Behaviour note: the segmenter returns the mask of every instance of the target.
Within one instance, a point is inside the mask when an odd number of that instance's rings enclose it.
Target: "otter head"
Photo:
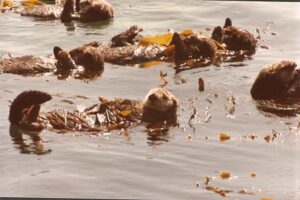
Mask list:
[[[160,88],[154,88],[149,91],[144,100],[143,105],[143,118],[142,116],[143,121],[153,121],[165,119],[168,120],[168,118],[176,118],[176,113],[178,105],[178,102],[176,98],[172,93],[167,90],[163,88],[159,87]]]
[[[87,12],[87,10],[88,10],[92,7],[93,3],[93,0],[81,0],[79,4],[79,6],[80,12],[84,12],[83,13]]]
[[[138,33],[144,30],[142,29],[144,28],[142,28],[137,25],[134,25],[129,28],[129,32],[137,34]]]
[[[74,13],[74,0],[66,0],[64,4],[63,10],[69,12],[70,13]]]
[[[292,84],[297,81],[296,72],[296,68],[297,64],[292,61],[280,61],[280,62],[265,66],[260,72],[257,77],[251,89],[251,94],[254,99],[275,99],[286,98],[289,90]]]
[[[58,47],[59,46],[55,46],[53,49],[53,52],[56,59],[59,57],[57,57],[59,52],[62,51],[62,48]]]
[[[224,28],[231,26],[232,26],[232,20],[230,18],[226,18],[225,23],[223,27]]]
[[[167,90],[163,88],[159,87],[160,88],[155,88],[150,90],[146,96],[143,104],[144,106],[144,108],[150,109],[156,112],[160,113],[164,113],[168,112],[172,110],[176,110],[177,108],[177,100],[173,94]]]
[[[73,17],[72,14],[74,14],[74,0],[66,0],[64,5],[63,10],[61,14],[61,21],[64,22],[68,22],[72,21]]]
[[[170,45],[175,45],[175,61],[176,63],[179,62],[189,59],[191,55],[191,53],[181,37],[177,32],[174,32],[173,37],[171,41]]]
[[[224,42],[223,41],[223,28],[222,30],[221,26],[216,26],[218,27],[215,27],[212,33],[212,37],[211,35],[212,39],[213,39],[220,43]]]

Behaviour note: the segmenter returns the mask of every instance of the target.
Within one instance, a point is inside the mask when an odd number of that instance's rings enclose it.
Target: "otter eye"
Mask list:
[[[168,100],[168,97],[164,94],[163,93],[163,98],[164,100]]]
[[[158,99],[156,95],[155,94],[151,94],[149,97],[149,100],[152,101],[156,101]]]

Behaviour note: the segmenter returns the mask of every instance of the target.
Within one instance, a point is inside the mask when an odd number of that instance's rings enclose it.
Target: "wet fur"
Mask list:
[[[201,37],[196,34],[193,34],[185,38],[182,38],[178,33],[174,33],[173,40],[172,38],[171,44],[175,44],[175,58],[176,62],[181,61],[187,60],[191,58],[196,58],[194,59],[201,58],[209,58],[213,59],[216,55],[217,49],[217,47],[213,41],[212,41],[208,38]]]
[[[82,0],[80,3],[80,20],[86,22],[88,22],[100,20],[106,20],[113,17],[113,11],[112,7],[109,3],[104,0]]]
[[[251,94],[254,99],[280,99],[292,97],[300,98],[299,88],[300,89],[299,81],[300,83],[300,75],[299,70],[295,70],[297,64],[292,61],[283,61],[271,64],[266,66],[261,70],[256,79],[251,89]]]
[[[115,36],[111,39],[112,43],[111,47],[119,47],[133,44],[134,43],[133,39],[137,36],[140,31],[142,31],[143,30],[139,27],[135,25],[133,26],[132,26],[127,30]]]
[[[76,65],[74,61],[70,55],[69,52],[66,51],[57,46],[55,47],[54,47],[53,51],[56,61],[57,59],[57,63],[56,65],[58,70],[65,70],[76,69]]]
[[[212,38],[220,43],[225,43],[228,50],[234,51],[238,51],[243,50],[248,51],[250,55],[254,54],[256,51],[256,47],[257,41],[254,36],[253,34],[246,30],[241,28],[232,26],[232,22],[230,18],[226,18],[225,23],[223,27],[223,29],[219,26],[215,27],[212,34]]]
[[[178,101],[174,95],[170,92],[167,90],[163,88],[153,88],[147,94],[143,103],[143,112],[142,121],[148,122],[159,121],[166,119],[167,120],[176,118],[176,113],[178,105]]]
[[[48,94],[43,92],[30,90],[29,91],[25,91],[18,95],[14,100],[11,105],[9,115],[9,120],[11,124],[19,126],[22,128],[32,130],[40,130],[43,128],[38,124],[34,123],[37,119],[39,115],[40,108],[40,104],[42,104],[52,99],[51,95]]]

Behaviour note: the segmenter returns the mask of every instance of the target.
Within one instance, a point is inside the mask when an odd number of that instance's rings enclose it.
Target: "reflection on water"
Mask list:
[[[167,119],[157,120],[150,123],[146,125],[147,133],[148,134],[147,141],[148,145],[153,146],[164,144],[164,142],[168,142],[170,138],[171,130],[173,127],[178,126],[177,115],[176,113],[172,113]]]
[[[57,80],[57,76],[26,77],[8,74],[0,74],[0,108],[2,112],[0,118],[0,164],[1,162],[0,196],[90,198],[183,199],[225,199],[215,192],[218,188],[235,191],[227,194],[227,199],[239,199],[256,200],[264,198],[296,200],[300,199],[299,120],[299,111],[292,116],[279,117],[262,110],[259,104],[251,98],[250,89],[257,75],[263,66],[284,59],[300,62],[299,58],[300,48],[299,3],[215,1],[178,0],[140,1],[133,0],[129,2],[110,0],[115,10],[116,17],[107,23],[87,24],[76,22],[64,25],[58,21],[37,21],[29,17],[21,17],[10,13],[0,15],[0,53],[9,52],[16,57],[28,54],[45,56],[52,53],[53,47],[57,45],[69,50],[93,41],[108,41],[115,35],[135,24],[142,26],[144,36],[166,33],[169,28],[178,31],[189,29],[203,31],[223,23],[226,17],[231,17],[236,25],[246,29],[255,34],[256,28],[260,28],[260,38],[269,48],[258,47],[256,54],[242,61],[212,64],[206,66],[180,68],[176,69],[174,63],[148,63],[137,66],[119,66],[106,63],[104,72],[96,72],[82,77],[94,80],[87,83],[71,77],[65,81]],[[54,108],[75,109],[77,105],[93,105],[100,95],[111,99],[116,97],[141,100],[149,89],[161,85],[160,70],[167,74],[168,88],[180,101],[179,125],[165,126],[151,126],[143,125],[124,130],[108,133],[96,137],[84,135],[74,138],[75,133],[59,134],[46,130],[38,137],[25,132],[12,131],[8,134],[10,127],[7,119],[10,102],[16,95],[25,90],[31,89],[47,91],[54,96],[52,101],[42,106],[43,111],[48,112]],[[228,171],[234,176],[225,180],[219,178],[219,171]],[[203,179],[208,176],[214,178],[209,188],[202,187]],[[204,79],[205,91],[199,92],[198,77]],[[220,132],[228,134],[232,138],[223,142],[219,140]],[[70,98],[74,104],[65,103],[61,100],[80,95],[88,98]],[[20,152],[29,152],[33,154],[46,153],[48,156],[35,156],[20,154]],[[251,195],[240,192],[243,188],[255,194]],[[289,105],[273,106],[289,110]],[[272,140],[273,130],[280,134]],[[56,142],[44,143],[41,138]],[[195,99],[192,107],[190,101],[191,97]],[[269,142],[263,139],[270,134]],[[60,75],[65,78],[74,74]],[[249,135],[253,136],[248,139],[242,138]],[[249,175],[255,171],[255,178]],[[189,121],[194,113],[195,117]],[[50,173],[38,173],[45,171]]]
[[[13,143],[17,149],[19,149],[21,154],[29,154],[44,155],[52,152],[52,150],[50,149],[45,149],[42,138],[40,136],[40,132],[34,132],[20,129],[19,127],[11,124],[9,128],[9,132],[12,139]],[[25,139],[24,137],[29,137],[29,139]]]
[[[75,79],[84,80],[95,80],[101,76],[104,71],[104,67],[102,67],[102,68],[94,70],[95,69],[87,69],[73,70],[75,71],[69,70],[60,70],[55,72],[54,75],[58,77],[56,78],[59,80],[65,80],[69,78],[70,77],[74,77]]]
[[[281,117],[292,116],[297,116],[297,114],[300,114],[300,100],[298,99],[289,99],[285,100],[260,100],[256,101],[258,111],[259,110],[266,115],[273,114]]]

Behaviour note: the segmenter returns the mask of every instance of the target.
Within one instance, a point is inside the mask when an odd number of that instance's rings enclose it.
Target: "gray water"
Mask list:
[[[52,48],[56,45],[70,49],[95,40],[106,41],[116,34],[135,24],[142,26],[144,36],[166,33],[169,28],[179,31],[189,28],[204,32],[208,28],[223,24],[226,17],[232,17],[233,23],[255,33],[256,27],[266,31],[260,35],[269,49],[259,48],[253,58],[242,62],[221,64],[187,70],[176,74],[172,63],[161,64],[150,68],[142,68],[138,66],[123,66],[106,64],[102,75],[92,80],[82,80],[71,78],[63,81],[52,75],[29,77],[6,74],[0,74],[0,132],[0,196],[31,197],[121,198],[166,199],[224,199],[219,195],[204,188],[205,175],[214,178],[210,185],[233,191],[227,195],[227,199],[259,199],[267,197],[279,200],[300,200],[299,120],[300,116],[283,117],[259,111],[249,92],[252,84],[262,66],[284,59],[289,59],[300,63],[300,45],[299,38],[300,3],[264,2],[229,2],[180,0],[140,1],[134,0],[124,1],[110,0],[115,12],[115,18],[108,22],[86,24],[76,23],[65,25],[58,21],[41,21],[11,13],[0,14],[0,53],[9,52],[15,56],[31,54],[38,55],[47,55],[52,53]],[[120,97],[142,100],[148,90],[161,84],[159,74],[161,70],[167,74],[168,88],[180,100],[179,119],[179,126],[171,128],[169,132],[158,140],[151,139],[147,134],[145,125],[130,128],[127,133],[120,131],[93,136],[83,133],[58,134],[50,131],[44,131],[40,135],[44,142],[37,144],[28,136],[24,136],[24,144],[15,144],[9,133],[8,115],[10,102],[21,92],[28,89],[37,89],[50,93],[55,98],[43,106],[43,111],[50,111],[56,108],[76,109],[76,105],[90,105],[98,101],[98,95],[110,98]],[[232,94],[236,99],[234,115],[228,115],[227,107],[231,105],[227,98]],[[188,121],[193,111],[192,105],[196,108],[199,118],[190,125]],[[197,86],[199,76],[205,80],[205,91],[200,93]],[[274,140],[267,143],[263,138],[273,132],[280,133]],[[227,171],[231,173],[231,179],[224,180],[219,177],[219,171]],[[231,136],[230,140],[221,142],[218,135],[223,132]],[[252,133],[258,137],[253,140],[243,137]],[[254,194],[243,194],[237,193],[243,188]],[[203,122],[209,113],[213,117],[207,122]],[[71,105],[61,100],[72,100],[75,104]],[[253,171],[256,177],[249,176]],[[75,97],[81,95],[88,98]],[[37,153],[45,152],[42,156]]]

